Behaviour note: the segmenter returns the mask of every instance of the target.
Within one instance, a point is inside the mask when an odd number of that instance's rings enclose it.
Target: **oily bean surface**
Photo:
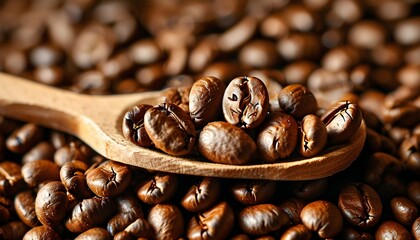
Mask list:
[[[181,205],[187,210],[191,212],[201,212],[206,210],[213,205],[214,205],[219,197],[221,189],[221,184],[219,180],[215,178],[204,177],[203,179],[191,186],[187,192],[184,196],[181,201]]]
[[[299,84],[291,84],[282,89],[278,97],[280,106],[283,110],[291,115],[297,119],[300,119],[309,114],[314,114],[318,108],[317,102],[314,96],[310,90],[304,86]]]
[[[141,104],[131,108],[125,115],[123,121],[123,125],[122,129],[124,137],[132,142],[137,145],[143,147],[148,147],[152,146],[153,142],[149,137],[145,129],[144,124],[144,116],[147,110],[152,107],[151,105]]]
[[[46,184],[41,188],[37,194],[35,201],[35,211],[37,216],[39,220],[44,226],[53,227],[57,226],[65,217],[68,203],[68,199],[66,194],[66,190],[64,186],[61,182],[57,181],[51,181]]]
[[[183,217],[180,211],[177,206],[169,204],[156,204],[150,211],[148,217],[148,221],[154,230],[156,239],[175,239],[180,238],[184,231],[184,222]]]
[[[92,191],[98,196],[104,197],[107,196],[113,196],[118,195],[126,190],[130,182],[131,178],[131,170],[127,165],[113,161],[109,161],[104,163],[96,168],[90,171],[86,175],[86,180],[87,184]]]
[[[321,152],[324,148],[327,142],[328,137],[326,128],[324,123],[320,119],[320,118],[315,115],[310,114],[305,116],[300,123],[299,127],[298,150],[300,154],[305,157],[311,157],[315,156]]]

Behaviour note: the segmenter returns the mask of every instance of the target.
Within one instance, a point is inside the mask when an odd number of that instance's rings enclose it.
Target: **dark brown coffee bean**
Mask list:
[[[372,55],[372,59],[377,65],[390,68],[395,68],[400,66],[402,61],[398,61],[398,59],[402,59],[403,55],[403,50],[400,45],[394,44],[385,44],[387,45],[382,45],[376,46],[373,50]]]
[[[147,220],[142,217],[141,217],[134,221],[121,232],[120,232],[114,236],[115,240],[123,239],[127,240],[128,239],[151,239],[153,236],[153,231],[151,226]]]
[[[124,195],[117,198],[116,201],[118,208],[118,213],[108,221],[107,225],[107,229],[109,233],[113,236],[127,228],[131,224],[139,218],[143,217],[143,213],[140,204],[134,196]]]
[[[92,228],[82,233],[75,238],[75,240],[91,240],[95,239],[100,240],[111,240],[112,238],[111,234],[105,229],[98,227],[94,228]]]
[[[360,61],[361,55],[360,51],[356,47],[349,45],[344,45],[346,46],[341,46],[334,48],[330,50],[323,56],[322,60],[322,64],[323,68],[329,71],[336,72],[343,70],[350,70],[354,66]]]
[[[374,240],[374,238],[370,233],[366,232],[362,232],[357,229],[350,227],[344,227],[344,228],[338,237],[340,238],[338,239],[349,240],[356,240],[360,239],[367,240]]]
[[[305,207],[306,203],[305,201],[299,198],[289,198],[279,204],[279,206],[289,217],[289,225],[292,226],[296,225],[300,223],[301,223],[300,214],[301,210]]]
[[[165,152],[171,155],[178,156],[186,155],[191,153],[194,147],[196,136],[195,128],[190,116],[179,107],[171,103],[164,103],[162,104],[148,109],[144,117],[146,131],[156,147]]]
[[[169,49],[168,52],[168,56],[163,66],[163,72],[165,75],[172,76],[180,74],[183,72],[187,65],[188,57],[188,48],[184,47],[177,46],[177,47]]]
[[[241,229],[246,233],[252,235],[262,235],[267,234],[271,232],[276,231],[287,224],[288,224],[289,220],[287,214],[278,207],[274,205],[270,204],[261,204],[259,205],[249,206],[243,209],[239,214],[239,224]]]
[[[182,214],[177,206],[168,204],[158,204],[153,206],[150,211],[148,217],[148,221],[155,233],[154,238],[157,239],[177,239],[183,235],[184,229],[184,222]]]
[[[17,194],[14,200],[14,207],[17,214],[20,220],[28,226],[33,227],[37,226],[41,224],[38,219],[35,210],[35,204],[36,194],[35,192],[31,190],[26,190],[28,191],[19,192],[21,193]]]
[[[0,134],[4,136],[6,136],[10,134],[16,130],[20,126],[19,122],[16,121],[5,117],[1,115],[0,116]]]
[[[123,124],[122,128],[124,137],[132,142],[137,145],[143,147],[150,147],[153,143],[147,134],[144,125],[144,115],[148,109],[153,106],[145,104],[141,104],[131,108],[131,109],[127,111],[125,115],[123,120]]]
[[[379,227],[376,231],[375,234],[375,239],[384,239],[389,238],[397,240],[408,240],[412,239],[409,231],[401,225],[399,223],[392,221],[384,221]]]
[[[341,213],[339,209],[335,205],[330,202],[322,200],[320,200],[310,203],[303,208],[300,214],[303,223],[309,230],[316,231],[321,238],[330,238],[336,236],[342,229],[343,222]]]
[[[322,195],[327,188],[328,186],[328,178],[320,178],[322,179],[308,180],[307,180],[292,182],[291,186],[292,188],[292,192],[294,196],[308,201],[312,201],[318,198]]]
[[[166,73],[165,75],[163,66],[164,67],[161,63],[156,63],[158,64],[154,64],[148,65],[138,69],[135,74],[135,78],[139,84],[142,88],[152,89],[156,89],[160,88],[164,85],[165,81]]]
[[[419,239],[420,237],[420,217],[416,219],[412,226],[412,235],[413,235],[415,239]]]
[[[38,141],[42,139],[43,135],[43,129],[40,127],[36,125],[31,123],[28,123],[17,129],[7,138],[6,143],[7,148],[11,151],[20,154],[26,153],[29,149],[33,147]]]
[[[189,109],[190,115],[193,121],[197,127],[201,127],[212,121],[215,121],[221,115],[221,111],[220,106],[222,102],[223,96],[223,92],[225,91],[225,87],[223,83],[217,78],[209,76],[210,77],[203,77],[197,80],[193,85],[189,94]]]
[[[59,167],[51,161],[47,160],[38,160],[33,162],[29,162],[23,165],[21,171],[25,182],[30,186],[36,186],[46,181],[56,181],[60,180]]]
[[[58,148],[54,155],[54,162],[59,166],[63,166],[65,163],[73,161],[73,160],[84,161],[86,162],[91,153],[91,151],[87,145],[81,142],[77,141],[73,141],[68,144],[68,145]]]
[[[24,179],[23,173],[21,171],[21,167],[19,164],[9,161],[2,161],[4,162],[0,162],[0,196],[12,196],[14,195],[25,187],[25,185],[23,181]]]
[[[298,224],[298,225],[293,226],[286,230],[280,238],[280,240],[310,240],[311,238],[311,231],[302,224]]]
[[[31,229],[23,236],[23,240],[61,240],[61,238],[59,234],[54,230],[51,228],[47,226],[39,226]]]
[[[93,197],[95,198],[85,199],[79,203],[73,208],[69,217],[65,222],[65,225],[68,230],[74,233],[81,233],[89,229],[100,225],[105,222],[111,217],[114,210],[114,206],[115,204],[113,200],[107,197]]]
[[[371,186],[375,188],[380,187],[378,186],[383,185],[386,180],[386,177],[390,175],[395,176],[402,171],[402,163],[396,158],[389,154],[381,152],[376,152],[369,157],[364,167],[365,168],[364,181]],[[396,189],[391,190],[395,191]]]
[[[420,173],[420,134],[416,134],[411,137],[404,140],[401,144],[399,150],[399,154],[404,163],[407,167],[408,169],[417,174]]]
[[[221,189],[221,185],[219,180],[215,178],[205,177],[190,187],[188,191],[184,196],[181,201],[181,205],[187,210],[191,212],[202,212],[207,210],[216,203],[217,199],[218,200]]]
[[[45,141],[41,141],[43,142],[40,142],[29,150],[23,157],[22,159],[22,163],[25,164],[25,163],[43,159],[46,160],[53,160],[53,155],[54,157],[55,150],[53,146],[50,142]]]
[[[233,196],[239,203],[247,205],[251,205],[260,204],[265,202],[272,197],[276,189],[276,182],[272,181],[254,180],[245,180],[234,183],[230,190]]]
[[[189,113],[189,95],[191,90],[191,86],[182,86],[180,87],[168,88],[163,92],[164,102],[167,103],[171,103],[177,105],[183,110],[187,113]]]
[[[300,123],[299,131],[298,148],[300,154],[305,157],[311,157],[315,156],[321,152],[324,148],[327,142],[328,137],[326,128],[324,123],[315,115],[311,114],[305,116]]]
[[[298,133],[298,128],[296,120],[292,116],[282,112],[276,112],[272,113],[260,129],[256,142],[256,143],[260,157],[266,162],[271,163],[277,162],[284,158],[287,158],[293,152],[295,148],[297,143]]]
[[[232,209],[226,202],[222,202],[205,212],[199,214],[193,217],[189,222],[187,228],[187,235],[188,239],[225,239],[229,235],[233,228],[234,222],[234,214]]]
[[[154,205],[170,200],[174,195],[177,189],[178,181],[177,175],[170,174],[164,173],[157,173],[156,175],[152,176],[152,178],[147,180],[139,185],[139,187],[137,191],[137,195],[140,200],[148,204]]]
[[[418,209],[414,202],[405,197],[395,197],[391,199],[390,204],[391,210],[395,219],[401,224],[405,226],[411,226],[414,222],[419,216]]]
[[[248,43],[244,46],[242,48],[239,52],[239,61],[244,65],[249,67],[260,68],[268,68],[272,67],[276,65],[278,61],[278,56],[276,52],[276,47],[274,43],[270,41],[266,40],[255,40]]]
[[[295,61],[285,66],[283,70],[286,81],[288,85],[295,84],[300,84],[306,86],[310,75],[317,67],[314,63],[307,61]]]
[[[379,221],[382,215],[382,204],[381,200],[379,196],[373,188],[366,184],[360,183],[353,183],[341,189],[338,202],[338,205],[345,219],[351,224],[356,227],[363,228],[363,229],[370,228],[376,225]]]
[[[62,183],[57,181],[49,182],[40,189],[37,195],[35,202],[35,211],[38,218],[41,223],[45,226],[54,227],[60,224],[61,220],[65,218],[67,207],[68,201],[66,193],[66,189]]]
[[[205,158],[213,162],[226,164],[241,165],[249,163],[254,157],[256,150],[256,145],[252,138],[241,129],[227,122],[211,122],[204,127],[199,136],[198,143],[198,150]]]
[[[68,192],[77,197],[82,199],[89,198],[93,196],[92,192],[87,185],[85,173],[89,167],[87,163],[80,161],[75,160],[65,163],[60,170],[60,177],[61,181],[64,185]]]
[[[0,239],[21,240],[29,229],[25,224],[20,221],[12,221],[0,227]]]
[[[280,106],[283,110],[291,115],[297,119],[300,119],[309,114],[314,114],[317,109],[317,102],[314,96],[310,90],[302,85],[296,84],[292,84],[282,89],[282,90],[279,94],[279,102]]]
[[[86,182],[89,188],[98,196],[104,197],[109,196],[115,196],[120,194],[125,191],[129,184],[131,180],[131,171],[128,165],[113,161],[109,161],[102,164],[98,167],[90,171],[86,175]]]
[[[242,128],[253,128],[261,124],[265,117],[269,106],[269,98],[267,90],[263,82],[259,79],[255,77],[249,77],[245,76],[236,78],[231,81],[225,90],[222,103],[224,116],[227,122]]]
[[[417,205],[419,206],[420,204],[420,181],[413,181],[409,183],[407,189],[407,194],[411,201],[412,201]]]
[[[242,73],[242,68],[236,62],[232,61],[230,62],[226,61],[224,62],[217,62],[213,63],[205,68],[201,75],[204,76],[212,76],[216,77],[222,81],[225,85],[228,85],[230,81]]]
[[[237,235],[236,235],[230,238],[232,240],[251,240],[251,238],[245,234],[239,234]]]
[[[357,130],[361,124],[362,116],[359,106],[350,102],[346,101],[347,102],[338,102],[329,108],[325,114],[320,118],[325,124],[327,129],[328,137],[328,142],[331,144],[337,144],[342,143],[348,140]]]

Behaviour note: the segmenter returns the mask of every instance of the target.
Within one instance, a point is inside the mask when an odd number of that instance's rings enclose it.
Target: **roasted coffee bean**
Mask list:
[[[279,230],[282,227],[286,225],[289,221],[288,215],[284,212],[277,206],[269,203],[264,204],[249,206],[243,209],[238,215],[240,228],[246,233],[252,235],[262,235]]]
[[[12,196],[14,195],[25,187],[24,181],[24,177],[21,171],[21,167],[19,164],[9,161],[2,161],[4,162],[0,162],[0,196]]]
[[[306,6],[302,4],[298,4],[294,5],[291,5],[284,9],[283,14],[287,22],[289,27],[291,30],[295,30],[299,32],[308,32],[312,30],[314,30],[316,24],[316,20],[314,15],[307,6]],[[302,19],[306,19],[303,22]]]
[[[92,197],[93,195],[92,191],[89,188],[87,184],[86,179],[85,173],[89,166],[85,162],[75,160],[65,163],[60,170],[60,177],[61,181],[64,185],[68,192],[75,196],[83,199]]]
[[[89,147],[83,143],[77,141],[73,141],[68,144],[68,145],[61,147],[55,152],[54,157],[54,161],[58,166],[62,166],[66,163],[72,161],[72,160],[87,161],[91,153]]]
[[[329,108],[325,114],[320,119],[325,123],[328,135],[328,142],[331,144],[337,144],[342,143],[346,141],[356,132],[360,125],[362,120],[362,115],[359,106],[350,102],[346,101],[347,102],[338,102]]]
[[[302,210],[300,214],[303,223],[309,230],[316,231],[321,238],[330,238],[336,236],[342,229],[343,221],[342,216],[339,209],[335,205],[330,202],[323,200],[319,200],[310,203],[305,206]]]
[[[42,141],[33,147],[23,156],[22,161],[23,164],[37,160],[45,159],[46,160],[53,160],[53,155],[54,157],[55,150],[53,146],[50,142],[44,141]]]
[[[68,201],[66,193],[66,189],[62,183],[57,181],[51,181],[44,185],[39,191],[35,200],[35,210],[37,217],[41,223],[45,226],[51,227],[55,227],[60,224],[61,220],[63,220],[66,214],[67,207]]]
[[[154,238],[157,239],[177,239],[183,235],[184,229],[184,220],[181,212],[177,206],[169,204],[158,204],[153,206],[150,211],[148,217],[148,221],[155,233]]]
[[[300,84],[306,86],[310,75],[317,67],[314,63],[307,61],[297,61],[289,64],[285,66],[283,70],[286,81],[288,85],[295,84]]]
[[[107,225],[107,229],[109,233],[113,236],[122,231],[126,228],[137,219],[143,216],[142,208],[138,202],[133,196],[124,195],[116,198],[116,203],[118,207],[118,213],[108,221]]]
[[[298,224],[298,225],[293,226],[286,230],[280,238],[280,240],[310,240],[311,238],[311,231],[302,224]]]
[[[139,187],[137,191],[137,195],[140,200],[148,204],[157,204],[170,200],[176,192],[178,183],[178,179],[177,175],[170,174],[166,173],[158,173],[151,177],[153,178],[147,180],[139,185]]]
[[[205,212],[203,212],[193,217],[189,222],[187,228],[187,235],[188,239],[225,239],[230,233],[234,225],[234,213],[231,207],[225,202],[222,202]]]
[[[420,172],[420,133],[409,138],[404,140],[401,144],[399,150],[399,154],[405,165],[406,165],[408,169],[417,174],[419,174]]]
[[[418,89],[420,86],[420,75],[419,64],[408,64],[403,67],[398,71],[397,76],[397,80],[402,84],[411,88]]]
[[[279,206],[289,217],[289,225],[292,226],[296,225],[300,223],[301,223],[300,214],[301,210],[305,207],[306,203],[305,201],[299,198],[291,198],[284,201],[282,201],[279,205]]]
[[[134,64],[133,62],[126,51],[123,51],[116,54],[109,59],[105,61],[98,64],[97,67],[98,70],[103,73],[104,76],[109,79],[115,79],[120,77],[131,69],[133,68]]]
[[[219,36],[218,43],[218,48],[226,52],[234,51],[241,46],[251,38],[254,34],[256,30],[258,21],[255,17],[251,16],[246,16],[234,25]]]
[[[12,201],[7,198],[0,196],[0,224],[2,225],[10,221],[12,216],[13,210],[13,205]]]
[[[409,183],[407,187],[407,194],[411,201],[413,201],[418,207],[420,204],[420,181],[413,181]]]
[[[113,161],[107,161],[91,171],[86,174],[86,182],[89,188],[98,196],[104,197],[109,196],[115,196],[120,194],[125,191],[129,184],[131,180],[131,171],[128,165]]]
[[[216,58],[220,51],[218,48],[217,44],[218,36],[216,35],[208,35],[196,44],[196,45],[192,50],[189,57],[188,65],[190,69],[194,72],[202,71],[206,66],[210,65],[211,62]]]
[[[147,220],[142,217],[141,217],[134,221],[121,232],[120,232],[114,236],[114,240],[125,239],[151,239],[153,236],[153,232],[151,226],[148,222]]]
[[[157,148],[171,155],[180,156],[190,154],[193,150],[196,139],[196,134],[194,124],[188,114],[183,111],[180,107],[171,103],[164,103],[147,110],[147,111],[144,117],[145,127],[147,133]]]
[[[189,96],[191,88],[191,86],[183,86],[181,87],[172,87],[168,89],[165,90],[162,95],[163,95],[165,100],[163,101],[166,103],[171,103],[177,105],[183,110],[187,113],[189,113]]]
[[[20,124],[16,121],[5,117],[1,115],[0,116],[0,135],[7,136],[13,132],[18,128],[19,128]]]
[[[61,238],[59,234],[54,230],[51,228],[47,226],[39,226],[31,229],[23,236],[23,240],[61,240]]]
[[[131,108],[125,115],[123,121],[123,128],[122,126],[123,136],[128,139],[135,144],[142,147],[149,147],[153,145],[153,143],[147,134],[144,125],[144,115],[148,109],[153,106],[145,104],[141,104]]]
[[[279,102],[280,106],[283,110],[291,115],[297,119],[300,119],[309,114],[314,114],[317,109],[317,102],[314,96],[309,89],[302,85],[296,84],[292,84],[282,89],[282,90],[279,94]]]
[[[53,146],[56,149],[58,149],[67,145],[68,139],[67,140],[67,135],[61,132],[55,131],[51,131],[49,139],[49,141]]]
[[[234,236],[230,239],[233,240],[251,240],[251,238],[245,234],[239,234]]]
[[[12,221],[0,227],[0,239],[21,240],[29,229],[25,224],[20,221]]]
[[[241,165],[249,163],[254,157],[256,150],[256,145],[253,139],[241,129],[227,122],[212,122],[207,124],[200,133],[198,141],[198,150],[205,158],[213,162],[226,164]]]
[[[94,197],[89,199],[85,199],[81,202],[76,205],[72,210],[69,217],[65,222],[65,227],[70,231],[74,233],[81,233],[89,229],[100,225],[108,220],[112,216],[114,209],[115,203],[111,198],[105,197]]]
[[[191,186],[187,192],[184,196],[181,201],[181,205],[187,210],[191,212],[202,212],[207,210],[216,203],[217,199],[218,200],[221,189],[221,185],[219,180],[215,178],[204,177],[203,179]]]
[[[158,89],[162,87],[164,85],[166,76],[164,72],[164,67],[161,63],[157,63],[157,64],[148,65],[144,67],[138,69],[135,74],[135,78],[139,84],[141,88],[152,89]]]
[[[30,186],[36,186],[46,181],[56,181],[60,180],[60,178],[59,167],[51,161],[47,160],[38,160],[33,162],[29,162],[23,165],[21,171],[24,181]]]
[[[383,25],[378,22],[365,20],[357,23],[350,28],[348,38],[350,43],[355,46],[368,49],[372,49],[376,47],[384,44],[386,40],[386,31]]]
[[[366,232],[361,232],[358,230],[354,228],[348,227],[344,227],[344,228],[338,237],[340,238],[338,239],[349,240],[355,240],[359,239],[368,240],[373,240],[374,238],[370,233]]]
[[[321,43],[319,37],[312,33],[293,33],[280,39],[277,45],[277,50],[280,56],[287,61],[291,62],[292,61],[308,59],[316,59],[320,55]]]
[[[311,114],[305,116],[300,123],[299,130],[298,149],[300,154],[305,157],[311,157],[315,156],[321,152],[324,148],[327,142],[328,137],[326,128],[324,123],[315,115]]]
[[[420,217],[418,217],[415,221],[412,226],[412,235],[413,235],[415,239],[419,239],[420,237]]]
[[[20,154],[25,153],[42,139],[43,135],[43,131],[44,132],[42,128],[36,125],[31,123],[28,123],[17,129],[6,139],[6,143],[7,149],[13,152]]]
[[[142,39],[132,44],[129,51],[131,59],[137,64],[141,65],[154,63],[161,59],[163,55],[162,51],[153,39]]]
[[[193,121],[197,127],[201,127],[212,121],[216,121],[221,114],[220,104],[221,105],[225,88],[224,84],[217,78],[209,76],[198,79],[193,85],[189,94],[189,109],[190,115]]]
[[[370,228],[376,225],[379,221],[382,215],[382,204],[381,200],[379,196],[373,188],[366,184],[360,183],[353,183],[341,189],[338,202],[338,205],[342,213],[345,220],[354,226],[365,229]]]
[[[414,202],[405,197],[395,197],[391,199],[390,204],[391,210],[395,219],[401,224],[405,226],[411,226],[414,222],[419,216],[418,209]]]
[[[47,67],[39,67],[34,70],[33,75],[34,80],[44,84],[53,86],[57,86],[61,85],[64,81],[64,76],[63,69],[57,66],[49,66]]]
[[[18,193],[14,200],[14,208],[20,220],[28,226],[30,227],[34,227],[40,225],[41,225],[37,217],[35,209],[35,201],[37,194],[32,190],[28,190]]]
[[[399,174],[402,170],[402,165],[400,161],[392,155],[381,152],[376,152],[369,157],[365,166],[365,172],[364,179],[366,183],[373,187],[376,187],[382,184],[385,179],[386,175],[395,175]]]
[[[265,117],[269,106],[269,98],[267,89],[263,82],[259,79],[255,77],[249,77],[245,76],[233,79],[229,84],[225,90],[222,103],[224,116],[227,122],[242,128],[253,128],[261,124]]]
[[[289,157],[295,149],[297,144],[298,132],[298,126],[296,120],[292,116],[282,112],[275,112],[270,114],[270,115],[266,121],[261,127],[257,137],[256,143],[258,150],[259,155],[265,162],[270,163],[281,161],[281,159]]]
[[[385,239],[389,238],[397,240],[408,240],[412,239],[409,231],[401,225],[399,223],[392,221],[384,221],[379,227],[376,231],[375,234],[375,239]]]
[[[323,194],[327,188],[328,184],[328,179],[326,178],[320,178],[322,179],[308,180],[307,180],[292,182],[291,186],[293,195],[304,200],[310,201],[314,200]]]
[[[247,205],[251,205],[260,204],[265,202],[272,197],[276,189],[276,185],[277,185],[275,181],[251,180],[244,180],[236,182],[232,185],[230,190],[235,200],[242,204]]]
[[[248,43],[244,46],[242,48],[239,52],[239,60],[243,65],[256,68],[268,68],[272,67],[276,65],[278,61],[278,56],[276,52],[276,48],[274,43],[268,40],[255,40]]]
[[[274,13],[264,18],[266,19],[263,19],[260,25],[260,31],[263,36],[273,38],[279,39],[289,33],[289,27],[287,22],[283,15],[278,13]]]
[[[111,240],[112,238],[111,234],[105,229],[98,227],[94,228],[92,228],[84,232],[76,237],[75,240],[91,240],[95,239],[100,240]]]
[[[78,93],[82,93],[94,95],[101,95],[106,94],[110,87],[110,81],[101,71],[97,70],[90,70],[84,72],[78,76],[75,80],[74,84],[70,87],[70,90]]]
[[[229,84],[230,81],[242,73],[242,68],[237,63],[232,61],[233,62],[216,62],[211,64],[205,68],[201,75],[204,76],[212,76],[216,77],[222,81],[225,85]]]

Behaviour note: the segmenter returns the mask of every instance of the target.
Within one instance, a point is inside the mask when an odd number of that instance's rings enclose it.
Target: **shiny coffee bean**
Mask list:
[[[60,224],[61,220],[65,218],[67,208],[68,200],[66,193],[66,189],[62,183],[57,181],[51,181],[44,185],[39,191],[36,197],[35,202],[35,210],[37,217],[42,224],[49,227],[54,227]]]
[[[7,149],[13,152],[20,154],[25,153],[42,139],[43,135],[43,129],[40,127],[36,125],[31,123],[28,123],[17,129],[6,139],[6,143]]]
[[[349,240],[355,240],[359,239],[368,240],[373,240],[374,238],[371,234],[367,232],[359,231],[358,229],[350,227],[344,227],[344,228],[338,237],[340,238],[338,239]]]
[[[25,187],[24,181],[24,177],[21,171],[21,166],[18,164],[14,162],[8,161],[2,161],[4,162],[0,162],[0,196],[12,196],[14,195]]]
[[[61,240],[60,234],[51,228],[47,226],[39,226],[31,229],[23,236],[23,240]]]
[[[336,236],[342,229],[343,221],[342,216],[339,209],[335,205],[330,202],[322,200],[318,200],[310,203],[303,208],[300,214],[303,224],[309,229],[318,233],[321,238],[330,238]]]
[[[415,239],[420,239],[420,217],[418,217],[415,221],[412,226],[411,232]]]
[[[307,157],[311,157],[315,156],[321,152],[324,148],[327,142],[328,137],[326,128],[324,123],[315,115],[311,114],[305,116],[300,123],[299,130],[298,149],[301,156]]]
[[[93,196],[92,192],[87,185],[85,173],[88,168],[89,167],[87,163],[80,161],[75,160],[65,163],[60,170],[60,177],[61,181],[64,185],[68,192],[77,197],[82,199],[89,198]]]
[[[261,124],[265,117],[269,106],[269,99],[268,92],[263,82],[259,79],[255,77],[249,77],[245,76],[236,78],[231,81],[225,90],[222,103],[224,116],[227,122],[242,128],[253,128]]]
[[[153,233],[151,225],[149,224],[147,220],[142,217],[140,217],[134,221],[129,225],[122,231],[115,235],[114,238],[115,240],[132,239],[150,239],[153,237]]]
[[[197,127],[201,127],[212,121],[216,121],[221,114],[220,104],[221,105],[225,88],[224,84],[217,78],[209,76],[210,77],[203,77],[197,80],[193,85],[190,92],[189,97],[189,109],[190,115],[194,123]]]
[[[361,124],[362,116],[359,106],[350,102],[346,101],[347,102],[338,102],[329,108],[325,114],[320,119],[325,123],[328,135],[328,142],[331,144],[337,144],[342,143],[348,140],[357,130]]]
[[[231,186],[230,190],[235,200],[242,204],[247,205],[251,205],[260,204],[265,202],[272,197],[276,189],[276,185],[277,185],[275,181],[251,180],[244,180],[235,183]]]
[[[158,204],[153,206],[150,211],[148,217],[148,221],[155,233],[154,238],[157,239],[177,239],[183,235],[184,229],[184,222],[182,214],[178,207],[174,205],[168,204]]]
[[[198,143],[198,150],[205,158],[213,162],[217,163],[237,165],[241,165],[249,163],[253,158],[256,151],[256,145],[253,139],[241,129],[227,122],[211,122],[204,127],[199,136]]]
[[[420,172],[420,134],[416,134],[404,140],[401,144],[399,150],[399,154],[405,165],[406,165],[408,169],[417,174],[419,174]]]
[[[135,221],[137,218],[143,217],[143,213],[140,204],[137,199],[133,196],[126,195],[122,195],[116,199],[116,203],[118,208],[118,213],[108,221],[107,225],[107,229],[109,233],[113,236],[122,231]]]
[[[163,101],[166,103],[170,103],[174,104],[178,106],[187,113],[189,113],[189,93],[190,95],[191,86],[182,86],[180,87],[172,87],[165,90],[162,94],[165,100]]]
[[[292,226],[296,225],[300,223],[301,223],[300,214],[301,210],[306,206],[306,202],[303,200],[299,198],[289,198],[279,204],[279,206],[289,217],[289,225]]]
[[[390,204],[391,210],[395,219],[401,224],[405,226],[411,226],[414,222],[419,216],[418,207],[416,206],[414,202],[405,197],[395,197],[391,199]]]
[[[256,142],[259,154],[263,161],[270,163],[281,161],[281,159],[286,158],[291,155],[295,148],[297,144],[298,134],[298,126],[296,121],[291,115],[281,112],[275,112],[270,114],[268,118],[262,126],[258,134]]]
[[[23,156],[22,161],[23,164],[37,160],[45,159],[46,160],[53,160],[53,155],[54,157],[55,150],[53,146],[50,142],[44,141],[37,143],[34,147],[33,147]]]
[[[37,217],[35,209],[35,200],[37,195],[34,191],[30,190],[26,190],[17,194],[14,200],[14,207],[17,214],[20,220],[28,226],[30,227],[34,227],[40,225],[41,225]]]
[[[104,223],[111,217],[114,211],[115,201],[107,197],[94,197],[89,199],[85,199],[81,202],[76,205],[72,210],[68,218],[65,222],[65,227],[70,231],[74,233],[81,233],[89,229],[100,225]]]
[[[164,103],[149,109],[144,116],[145,128],[147,133],[157,148],[171,155],[180,156],[190,154],[193,150],[196,139],[196,134],[194,124],[188,114],[183,111],[180,107],[171,103]]]
[[[225,239],[229,235],[233,228],[234,224],[234,213],[231,207],[225,202],[222,202],[212,208],[193,217],[189,222],[187,228],[187,235],[188,239]]]
[[[112,238],[110,233],[105,229],[98,227],[94,228],[92,228],[82,233],[75,238],[75,240],[91,240],[95,239],[100,240],[111,240]]]
[[[62,166],[66,163],[75,160],[83,161],[87,161],[91,153],[90,151],[91,151],[88,146],[81,142],[75,141],[71,141],[69,144],[58,148],[54,155],[54,161],[58,166]]]
[[[204,177],[203,179],[191,186],[187,192],[184,196],[181,201],[181,205],[188,211],[193,212],[202,212],[207,210],[216,203],[217,199],[218,200],[221,189],[221,185],[219,179],[215,178]]]
[[[142,147],[149,147],[153,145],[152,141],[147,134],[144,125],[144,115],[148,109],[153,106],[145,104],[141,104],[131,108],[125,115],[123,121],[122,132],[123,130],[123,136],[128,139],[135,144]]]
[[[137,195],[140,200],[148,204],[158,204],[169,200],[173,197],[176,192],[178,183],[178,179],[177,175],[165,173],[157,173],[149,179],[139,185],[139,187],[137,191]]]
[[[376,225],[379,221],[382,215],[382,204],[381,200],[379,196],[373,188],[366,184],[360,183],[353,183],[341,189],[338,202],[338,205],[342,213],[344,218],[351,224],[356,227],[363,228],[363,229],[370,228]]]
[[[23,165],[21,170],[24,181],[30,186],[36,186],[46,181],[59,181],[60,179],[59,168],[54,162],[47,160],[38,160],[33,162],[29,162]]]
[[[29,229],[25,224],[20,221],[12,221],[10,222],[5,224],[0,227],[0,239],[21,240]]]
[[[131,180],[131,171],[128,165],[113,161],[109,161],[102,164],[96,168],[86,174],[86,182],[89,188],[98,196],[104,197],[109,196],[115,196],[125,191],[129,184]]]
[[[258,236],[270,233],[276,231],[287,224],[289,223],[288,215],[284,212],[277,206],[270,204],[263,204],[245,207],[238,215],[240,228],[246,233],[252,235],[258,235]]]
[[[392,221],[384,221],[378,228],[375,233],[375,239],[387,239],[387,238],[395,240],[408,240],[412,239],[409,231],[401,225],[399,223]]]
[[[302,224],[298,224],[287,229],[280,238],[280,240],[310,240],[312,235],[311,231]]]
[[[279,102],[280,106],[283,110],[291,115],[297,119],[300,119],[309,114],[314,114],[317,109],[317,102],[314,96],[309,89],[302,85],[296,84],[292,84],[282,89],[282,90],[279,94]]]
[[[212,76],[216,77],[222,81],[225,85],[229,84],[230,81],[239,75],[242,74],[242,68],[236,62],[232,61],[225,61],[223,62],[217,62],[213,63],[206,67],[202,73],[202,76]]]

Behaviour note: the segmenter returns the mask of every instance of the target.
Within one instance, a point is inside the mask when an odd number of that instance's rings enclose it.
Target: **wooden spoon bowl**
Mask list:
[[[306,180],[326,177],[345,169],[356,159],[363,147],[366,135],[366,128],[363,121],[358,130],[346,144],[335,146],[324,151],[321,155],[311,158],[289,159],[285,162],[272,164],[261,164],[241,166],[219,164],[207,162],[198,159],[175,157],[158,151],[137,146],[124,138],[122,134],[122,120],[126,111],[133,106],[140,103],[155,105],[163,102],[160,91],[122,95],[106,96],[92,96],[79,94],[60,89],[50,87],[9,75],[0,73],[0,114],[15,119],[34,123],[68,133],[79,138],[104,157],[127,164],[147,169],[173,173],[215,177],[278,180]]]

